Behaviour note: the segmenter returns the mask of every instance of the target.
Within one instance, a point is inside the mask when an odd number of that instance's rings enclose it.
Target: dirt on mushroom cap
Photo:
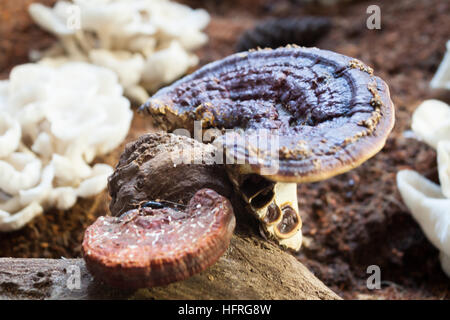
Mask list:
[[[246,163],[250,171],[261,174],[261,168],[271,166],[273,158],[267,147],[260,148],[258,141],[262,130],[269,130],[269,135],[279,137],[277,148],[279,160],[277,174],[267,175],[271,180],[289,182],[305,182],[318,181],[346,171],[357,166],[378,152],[383,146],[394,123],[394,107],[390,99],[388,86],[379,78],[373,75],[373,70],[358,60],[325,50],[289,46],[273,50],[261,50],[236,54],[210,64],[155,94],[141,109],[151,113],[155,122],[165,129],[184,128],[193,129],[193,120],[201,120],[205,128],[240,129],[244,132],[242,136],[233,132],[233,138],[219,137],[215,142],[217,146],[233,151],[236,163]]]

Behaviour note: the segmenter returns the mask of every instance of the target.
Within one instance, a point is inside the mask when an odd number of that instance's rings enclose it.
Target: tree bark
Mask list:
[[[0,299],[341,299],[328,288],[290,254],[281,250],[275,245],[259,237],[238,233],[232,238],[230,247],[217,263],[205,271],[181,282],[173,283],[167,286],[133,291],[125,291],[109,287],[95,280],[86,269],[83,259],[26,259],[0,258]],[[77,283],[78,278],[80,287],[76,289]]]

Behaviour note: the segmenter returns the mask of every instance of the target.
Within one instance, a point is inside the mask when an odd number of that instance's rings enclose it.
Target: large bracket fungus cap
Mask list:
[[[252,171],[259,173],[268,159],[261,158],[264,152],[252,152],[251,142],[257,138],[259,129],[266,129],[279,138],[279,172],[266,176],[275,181],[293,182],[297,183],[319,181],[354,168],[378,152],[383,146],[394,124],[394,110],[388,87],[384,81],[373,75],[373,70],[358,60],[329,51],[315,48],[285,47],[280,49],[237,53],[219,61],[207,65],[192,74],[157,92],[141,109],[150,112],[165,129],[192,128],[193,120],[202,120],[205,127],[244,130],[245,138],[239,141],[231,140],[229,144],[223,139],[219,139],[226,149],[234,154],[239,162],[251,166]]]
[[[264,175],[264,179],[258,179],[262,189],[256,191],[249,197],[244,194],[244,199],[250,203],[252,211],[262,220],[266,230],[283,244],[277,232],[272,232],[264,220],[274,197],[268,197],[266,202],[255,207],[251,203],[251,197],[262,193],[275,195],[273,186],[268,188],[265,179],[280,183],[298,183],[319,181],[347,171],[357,166],[378,152],[383,146],[394,124],[394,109],[386,82],[373,75],[373,70],[358,60],[325,50],[289,46],[273,50],[269,49],[238,53],[204,67],[156,93],[141,109],[151,114],[156,123],[169,130],[176,128],[193,128],[193,120],[201,120],[205,128],[235,129],[218,137],[214,143],[232,157],[235,164],[239,164],[237,175],[234,167],[231,172],[232,181],[240,190],[247,180],[238,175]],[[280,188],[289,193],[279,197],[292,204],[288,212],[296,211],[296,217],[287,219],[296,223],[293,243],[283,240],[285,246],[298,250],[301,243],[300,228],[301,222],[298,214],[296,192],[289,188]],[[266,139],[261,139],[263,129]],[[276,171],[266,170],[275,166]],[[287,221],[283,218],[275,221]]]

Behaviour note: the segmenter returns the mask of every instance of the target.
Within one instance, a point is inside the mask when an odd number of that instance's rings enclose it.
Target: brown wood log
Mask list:
[[[166,286],[127,292],[109,287],[95,280],[86,269],[83,259],[30,259],[0,258],[0,299],[340,299],[337,295],[328,288],[294,257],[290,254],[281,250],[275,245],[259,237],[238,233],[232,239],[230,247],[217,263],[205,271],[186,280]],[[78,273],[80,288],[76,288]]]

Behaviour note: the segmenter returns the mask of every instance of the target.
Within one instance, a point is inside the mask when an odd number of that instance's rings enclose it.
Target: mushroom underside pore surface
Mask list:
[[[302,221],[299,212],[297,200],[297,185],[294,183],[275,182],[267,179],[260,175],[251,173],[245,174],[241,172],[239,166],[228,166],[227,171],[228,175],[234,187],[239,190],[243,199],[247,204],[247,209],[255,215],[261,223],[264,232],[282,246],[296,251],[300,249],[302,241],[302,231],[301,233]]]
[[[261,222],[267,234],[286,247],[296,250],[300,248],[302,239],[295,184],[323,180],[358,166],[381,150],[394,124],[394,107],[390,98],[388,86],[382,79],[373,75],[373,70],[358,60],[325,50],[288,46],[273,50],[267,49],[236,53],[224,59],[207,65],[169,86],[160,90],[140,108],[140,112],[150,114],[155,124],[168,131],[184,128],[195,134],[195,121],[200,121],[202,129],[215,129],[219,132],[213,143],[225,155],[228,174],[235,188],[239,190],[249,209]]]
[[[108,187],[112,200],[110,206],[113,217],[101,217],[86,230],[82,248],[87,267],[94,276],[114,287],[127,288],[153,287],[185,279],[207,268],[220,258],[228,247],[235,227],[235,219],[231,203],[225,196],[230,196],[232,188],[223,169],[213,164],[206,164],[215,148],[186,137],[163,133],[155,133],[142,136],[138,140],[127,145],[113,174],[109,179]]]

